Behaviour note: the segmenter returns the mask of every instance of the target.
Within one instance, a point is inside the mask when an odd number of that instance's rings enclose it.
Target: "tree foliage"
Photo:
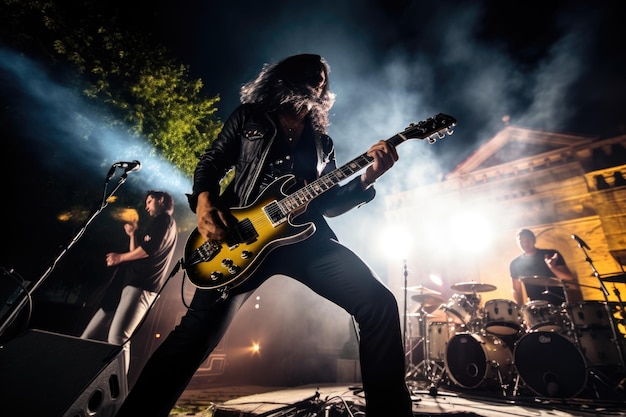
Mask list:
[[[152,144],[156,155],[170,162],[190,177],[199,157],[221,129],[222,124],[216,115],[219,96],[205,97],[202,92],[203,82],[199,79],[190,79],[188,66],[177,62],[169,54],[167,49],[150,38],[149,34],[124,28],[115,17],[114,10],[106,9],[107,2],[87,1],[59,3],[47,0],[2,0],[0,12],[0,35],[5,43],[24,53],[46,61],[55,75],[72,84],[95,106],[106,105],[112,116],[106,121],[113,126],[124,127],[130,135],[143,137]]]

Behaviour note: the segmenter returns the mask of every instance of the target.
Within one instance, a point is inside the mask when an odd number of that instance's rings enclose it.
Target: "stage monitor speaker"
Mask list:
[[[0,412],[5,416],[88,417],[105,417],[114,416],[125,399],[128,391],[123,352],[121,346],[38,330],[30,330],[0,346]]]

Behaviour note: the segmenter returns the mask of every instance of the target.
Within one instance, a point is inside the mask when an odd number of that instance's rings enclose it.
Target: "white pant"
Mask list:
[[[123,346],[125,364],[127,373],[130,365],[130,339],[129,339],[147,312],[151,304],[156,297],[157,293],[144,290],[140,288],[132,286],[125,286],[122,291],[121,297],[118,306],[114,312],[106,312],[100,307],[87,325],[80,337],[84,339],[98,339],[108,330],[106,341],[111,344]]]

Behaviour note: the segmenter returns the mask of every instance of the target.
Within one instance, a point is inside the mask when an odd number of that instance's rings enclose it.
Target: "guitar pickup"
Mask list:
[[[277,202],[274,201],[262,208],[264,212],[271,222],[274,227],[279,225],[286,221],[287,217],[283,212]]]
[[[225,240],[225,242],[229,248],[233,249],[237,247],[240,243],[244,243],[249,244],[257,240],[258,236],[259,236],[251,221],[247,217],[246,219],[241,220],[228,236]]]

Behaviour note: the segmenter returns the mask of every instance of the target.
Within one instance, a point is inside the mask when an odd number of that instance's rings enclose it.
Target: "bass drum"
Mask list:
[[[574,397],[583,390],[587,382],[587,364],[581,352],[569,338],[561,334],[550,331],[536,331],[523,335],[515,345],[514,352],[515,366],[520,377],[529,389],[541,396],[563,398]]]
[[[448,342],[445,359],[445,369],[454,383],[464,388],[474,388],[492,383],[500,384],[500,377],[505,380],[510,378],[513,372],[513,357],[509,348],[496,336],[470,333],[457,333]]]

